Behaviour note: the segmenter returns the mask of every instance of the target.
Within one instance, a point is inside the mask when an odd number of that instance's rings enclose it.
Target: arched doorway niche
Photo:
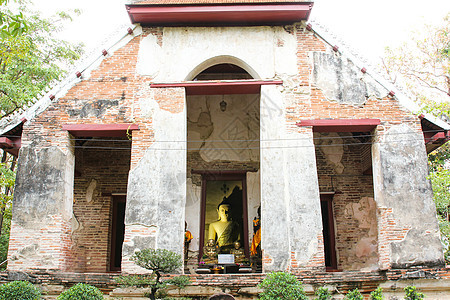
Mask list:
[[[252,67],[242,60],[237,57],[226,55],[219,56],[213,57],[205,61],[198,65],[185,77],[185,81],[191,81],[195,79],[199,75],[206,70],[214,66],[226,64],[229,65],[233,65],[242,69],[249,74],[252,79],[260,79],[260,77],[256,71]]]
[[[224,200],[232,202],[233,218],[239,225],[241,246],[245,257],[240,258],[250,263],[250,249],[253,238],[253,220],[258,217],[258,209],[260,205],[260,92],[259,88],[241,91],[231,86],[220,88],[217,92],[205,91],[186,95],[187,127],[187,182],[185,219],[189,230],[193,236],[184,266],[191,272],[198,268],[199,262],[205,260],[203,256],[203,248],[209,238],[209,225],[218,220],[217,206]],[[237,58],[223,56],[213,58],[199,65],[185,77],[187,81],[210,81],[230,80],[244,81],[258,78],[258,74],[246,64]],[[223,254],[230,254],[229,249],[222,247]],[[215,239],[219,239],[216,234]]]

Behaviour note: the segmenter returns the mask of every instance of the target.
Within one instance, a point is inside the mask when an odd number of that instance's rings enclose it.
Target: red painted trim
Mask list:
[[[0,137],[0,147],[9,153],[15,156],[18,156],[18,153],[21,147],[21,137],[12,138],[12,139],[5,137]]]
[[[284,81],[274,80],[237,80],[235,81],[193,81],[173,83],[154,83],[150,84],[150,88],[167,88],[184,87],[186,90],[186,95],[209,95],[232,94],[259,94],[261,85],[282,85]]]
[[[303,3],[287,4],[286,3],[274,4],[251,4],[213,5],[178,5],[174,6],[134,5],[126,5],[127,10],[132,23],[139,23],[155,25],[169,25],[173,26],[186,24],[195,25],[216,25],[221,24],[236,25],[240,24],[251,25],[274,24],[290,24],[308,19],[314,3],[308,2]]]
[[[425,134],[424,132],[424,136],[426,144],[434,143],[435,142],[439,140],[448,140],[448,135],[444,132],[437,132],[439,133],[431,134]]]
[[[159,88],[182,87],[199,87],[220,86],[224,86],[231,87],[236,86],[269,85],[280,85],[284,82],[280,80],[234,80],[232,81],[191,81],[172,83],[151,83],[150,86],[152,88]]]
[[[139,130],[138,124],[131,124],[123,123],[121,124],[66,124],[62,125],[62,129],[70,132],[73,136],[78,137],[127,137],[127,131]]]
[[[376,126],[381,124],[380,119],[319,119],[315,120],[302,120],[295,125],[301,127],[312,126],[314,132],[366,132],[370,131],[376,127]]]
[[[6,137],[0,137],[0,148],[11,148],[15,146],[14,141]]]

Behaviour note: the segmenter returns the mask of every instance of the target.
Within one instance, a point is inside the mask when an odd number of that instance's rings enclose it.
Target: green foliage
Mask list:
[[[171,251],[164,249],[145,249],[136,252],[131,256],[131,260],[135,262],[135,264],[153,272],[149,275],[137,275],[121,276],[116,279],[117,283],[122,286],[147,287],[150,287],[150,292],[145,294],[145,296],[151,299],[156,299],[156,297],[166,299],[166,290],[169,284],[175,286],[179,289],[185,288],[189,283],[189,277],[185,276],[179,276],[163,281],[161,279],[161,273],[170,273],[182,266],[182,260],[181,256]]]
[[[14,37],[22,34],[28,30],[27,23],[22,13],[23,12],[14,13],[7,7],[9,0],[0,0],[0,37],[2,38],[10,36]]]
[[[41,298],[41,293],[39,289],[29,282],[23,281],[14,281],[0,285],[0,300],[33,300]]]
[[[57,300],[100,300],[104,299],[102,292],[96,287],[91,285],[82,283],[78,283],[62,293],[57,297]]]
[[[370,298],[372,300],[383,300],[384,298],[382,292],[383,291],[381,287],[378,287],[377,289],[372,292],[371,291]]]
[[[9,237],[11,221],[11,206],[10,204],[4,212],[3,219],[2,233],[0,236],[0,263],[5,262],[7,259],[8,248],[9,242]],[[6,269],[7,265],[7,263],[5,263],[0,266],[0,270],[2,270]]]
[[[5,262],[7,258],[7,254],[9,241],[9,236],[11,220],[12,205],[12,201],[13,195],[12,193],[15,181],[15,172],[11,170],[11,162],[6,162],[4,163],[0,163],[0,234],[0,263],[4,263],[0,266],[0,270],[6,269],[7,265]]]
[[[330,291],[326,288],[325,287],[321,287],[315,291],[315,296],[317,296],[318,297],[314,299],[316,300],[327,300],[331,299],[331,295]]]
[[[344,299],[347,300],[364,300],[364,298],[361,294],[357,288],[347,293]]]
[[[172,285],[176,287],[180,290],[183,289],[190,284],[190,279],[188,276],[184,275],[180,276],[177,276],[167,280],[166,281],[167,284]]]
[[[8,204],[11,203],[12,199],[12,193],[7,193],[9,194],[3,193],[3,192],[7,190],[12,190],[14,186],[15,182],[15,178],[16,176],[15,172],[10,169],[10,164],[8,163],[0,163],[0,191],[1,189],[0,198],[0,210],[1,210],[5,209]]]
[[[258,286],[264,290],[260,295],[260,299],[265,300],[297,300],[308,299],[306,296],[301,283],[293,274],[282,272],[273,272],[268,274],[266,278]]]
[[[136,252],[130,259],[137,265],[148,270],[151,270],[155,272],[168,273],[175,271],[178,268],[182,266],[182,261],[181,256],[171,251],[164,249],[145,249]]]
[[[415,286],[408,286],[404,288],[405,294],[405,298],[403,299],[412,300],[419,300],[424,298],[424,294],[420,292],[418,292]]]
[[[450,158],[450,147],[448,143],[432,152],[428,155],[429,169],[430,169],[429,178],[431,182],[433,190],[433,196],[436,206],[442,242],[445,249],[444,256],[447,262],[450,263],[450,171],[445,166],[446,161]]]
[[[124,287],[149,287],[155,284],[156,282],[156,276],[153,274],[150,274],[146,275],[133,275],[119,276],[115,278],[114,279],[119,286]]]
[[[28,30],[22,31],[18,34],[0,36],[0,118],[7,116],[24,107],[34,102],[37,97],[57,81],[65,74],[65,70],[79,58],[82,51],[81,45],[74,45],[55,37],[57,32],[61,30],[64,19],[70,19],[64,15],[55,16],[50,19],[41,18],[39,14],[28,12],[25,6],[20,6],[20,10],[24,21],[27,25]]]

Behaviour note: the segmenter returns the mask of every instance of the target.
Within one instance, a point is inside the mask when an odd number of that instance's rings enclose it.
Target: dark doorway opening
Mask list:
[[[113,195],[112,220],[112,224],[110,257],[110,271],[121,271],[122,246],[124,239],[125,224],[124,223],[125,217],[126,199],[126,195]]]
[[[337,262],[335,244],[335,234],[333,212],[333,208],[332,204],[333,194],[321,194],[320,196],[323,231],[324,247],[325,261],[325,265],[327,270],[337,270]]]

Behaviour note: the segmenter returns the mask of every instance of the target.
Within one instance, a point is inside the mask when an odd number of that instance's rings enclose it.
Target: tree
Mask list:
[[[24,19],[22,12],[15,14],[5,7],[8,5],[9,0],[0,0],[0,37],[4,38],[8,36],[17,36],[23,34],[28,28],[27,24]]]
[[[82,52],[82,44],[75,45],[55,37],[55,33],[62,29],[63,22],[70,19],[70,15],[66,13],[60,13],[51,19],[41,18],[39,14],[27,12],[25,7],[21,7],[20,10],[26,12],[18,17],[18,21],[11,21],[5,24],[5,20],[17,17],[7,8],[6,13],[2,13],[3,25],[0,30],[13,33],[0,35],[0,118],[3,118],[32,103],[53,84],[62,78],[68,67],[77,60]],[[19,25],[15,24],[20,21],[26,24],[26,30],[15,30]],[[4,7],[8,0],[0,0]]]
[[[417,33],[406,43],[396,49],[387,49],[382,63],[382,67],[392,82],[404,85],[414,100],[422,107],[422,111],[430,113],[448,122],[450,115],[450,14],[448,14],[440,27],[425,26],[424,33]],[[449,215],[450,211],[450,172],[449,168],[450,148],[448,143],[428,155],[430,171],[429,178],[432,184],[443,245],[445,246],[445,259],[450,264],[450,220]]]
[[[145,269],[152,271],[152,273],[148,275],[139,275],[119,276],[116,280],[119,285],[125,286],[146,287],[150,287],[150,293],[145,295],[150,299],[155,300],[157,296],[159,297],[163,296],[166,288],[170,284],[181,289],[189,284],[189,278],[186,276],[179,276],[163,281],[161,277],[163,273],[169,273],[173,272],[182,266],[182,261],[181,256],[171,251],[164,249],[144,249],[140,251],[136,251],[134,255],[132,255],[131,260],[135,262],[135,264]]]
[[[0,0],[0,118],[5,117],[34,102],[38,96],[64,75],[66,69],[78,59],[82,52],[82,45],[74,45],[53,36],[62,28],[64,21],[71,20],[70,15],[66,13],[61,13],[51,19],[43,19],[36,13],[28,12],[22,3],[16,3],[12,0]],[[5,261],[7,254],[11,216],[11,208],[15,178],[14,168],[15,160],[4,151],[0,166],[0,269],[6,267]],[[12,11],[12,4],[16,5],[17,14]]]
[[[0,269],[6,268],[6,263],[9,240],[9,236],[11,221],[12,203],[13,193],[13,189],[15,181],[15,173],[16,157],[8,154],[7,152],[3,151],[3,155],[0,164]]]
[[[436,27],[425,25],[423,33],[415,33],[411,39],[396,49],[387,48],[382,63],[382,68],[389,77],[392,82],[401,84],[406,87],[413,99],[425,104],[431,104],[435,107],[436,100],[445,101],[450,101],[450,13],[444,18],[442,26]],[[444,107],[449,107],[447,103]]]
[[[433,195],[436,206],[442,241],[445,248],[444,257],[448,264],[450,261],[450,171],[448,168],[448,160],[450,157],[450,144],[447,143],[428,155],[428,159],[430,172],[429,177],[431,181],[433,189]]]

